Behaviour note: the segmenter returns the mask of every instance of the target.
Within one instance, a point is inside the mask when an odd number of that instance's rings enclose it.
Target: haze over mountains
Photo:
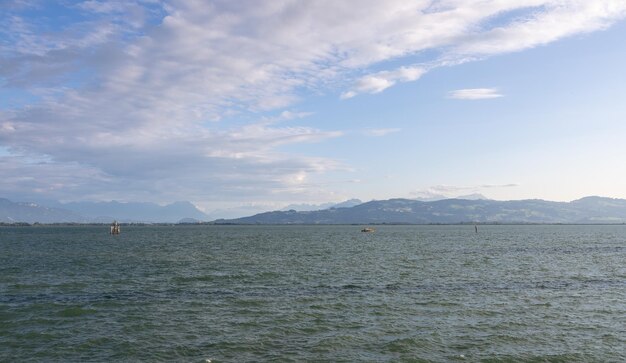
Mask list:
[[[43,223],[58,223],[71,222],[86,223],[90,221],[87,218],[71,211],[65,209],[46,207],[34,203],[14,202],[4,198],[0,198],[0,222],[7,223],[12,223],[21,222],[32,223],[36,222]]]
[[[69,203],[49,202],[45,205],[34,203],[13,202],[7,199],[0,198],[0,222],[11,223],[15,222],[40,223],[108,223],[115,219],[121,222],[144,222],[151,223],[158,222],[175,223],[184,219],[189,220],[207,221],[207,215],[198,209],[191,202],[176,202],[163,206],[153,203],[123,203],[115,201],[107,202],[77,202]]]
[[[430,201],[425,201],[410,199],[392,199],[362,203],[357,198],[337,204],[317,205],[318,210],[311,210],[316,205],[291,205],[289,210],[266,212],[240,218],[214,220],[218,224],[367,224],[398,223],[402,224],[461,223],[626,223],[626,200],[600,197],[587,197],[570,202],[555,202],[535,199],[531,200],[503,201],[488,200],[481,196],[469,196],[473,199],[445,199]],[[212,219],[189,202],[177,202],[163,206],[152,203],[93,202],[57,203],[50,203],[46,206],[33,203],[14,202],[0,197],[0,222],[9,223],[21,222],[34,223],[108,223],[114,219],[124,222],[169,223],[179,223],[207,222]],[[303,208],[298,211],[293,208]]]
[[[215,211],[209,214],[203,212],[191,203],[186,201],[181,201],[162,206],[154,203],[140,202],[130,202],[126,203],[114,201],[106,202],[77,202],[63,203],[52,200],[43,200],[36,203],[30,202],[14,202],[4,198],[0,198],[0,222],[9,223],[23,222],[30,223],[109,223],[113,220],[124,222],[165,223],[183,223],[204,222],[227,217],[234,213],[239,216],[254,214],[254,212],[242,213],[245,209],[237,211],[226,210],[222,211]],[[340,203],[332,203],[316,205],[289,205],[286,210],[296,209],[302,211],[349,207],[363,203],[357,199],[353,199]]]

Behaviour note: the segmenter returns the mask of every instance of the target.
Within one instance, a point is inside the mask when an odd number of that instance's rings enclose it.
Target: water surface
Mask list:
[[[123,226],[121,236],[108,236],[108,226],[36,227],[0,227],[0,361],[183,361],[187,362],[304,361],[350,361],[621,362],[626,361],[626,226],[480,226],[477,234],[472,226],[380,226],[375,233],[360,233],[360,226]]]

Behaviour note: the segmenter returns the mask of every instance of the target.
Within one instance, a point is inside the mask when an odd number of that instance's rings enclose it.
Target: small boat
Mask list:
[[[110,229],[110,234],[115,235],[120,234],[120,226],[118,222],[116,221],[115,221],[111,224]]]
[[[375,229],[370,227],[366,227],[366,228],[361,229],[361,232],[368,233],[374,232],[375,230]]]

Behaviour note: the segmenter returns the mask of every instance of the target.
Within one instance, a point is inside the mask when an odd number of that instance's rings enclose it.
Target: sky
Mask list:
[[[437,195],[449,197],[478,193],[496,200],[531,199],[568,201],[591,195],[626,198],[626,69],[626,1],[622,0],[422,0],[350,1],[300,0],[208,1],[180,0],[68,1],[4,0],[0,2],[0,196],[16,201],[145,201],[163,204],[186,199],[206,211],[251,211],[277,209],[289,204],[338,202],[348,199],[422,198]]]

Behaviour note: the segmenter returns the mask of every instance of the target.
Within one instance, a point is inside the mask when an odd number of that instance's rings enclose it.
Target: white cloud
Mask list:
[[[264,111],[282,112],[308,93],[334,93],[343,88],[342,99],[365,93],[376,94],[398,83],[415,81],[432,68],[541,45],[575,34],[603,29],[625,16],[626,4],[622,1],[477,0],[411,1],[400,0],[318,1],[182,1],[100,1],[71,4],[64,22],[51,27],[42,18],[29,18],[13,0],[0,14],[0,78],[2,85],[33,95],[32,103],[0,112],[0,144],[13,153],[2,161],[2,193],[28,189],[10,181],[19,176],[40,176],[31,190],[46,190],[46,185],[55,185],[54,196],[64,199],[83,194],[94,198],[147,199],[158,197],[163,201],[193,198],[198,201],[224,197],[244,199],[285,188],[303,193],[320,193],[324,190],[306,191],[293,182],[314,179],[315,175],[346,167],[333,160],[279,152],[281,146],[306,142],[315,142],[341,136],[341,132],[307,127],[286,127],[279,122],[307,116],[292,109],[269,119]],[[406,60],[427,52],[429,60],[419,64]],[[45,157],[43,165],[26,161]],[[371,133],[380,135],[391,131],[382,129]],[[481,95],[499,95],[496,90]]]
[[[542,7],[528,16],[516,19],[505,26],[500,26],[492,28],[477,34],[471,34],[454,48],[454,52],[463,54],[482,55],[491,55],[522,50],[549,43],[574,34],[584,33],[604,29],[626,15],[626,2],[619,0],[598,1],[576,0],[569,1],[548,1],[538,2]]]
[[[266,117],[262,118],[262,121],[267,124],[279,123],[280,122],[304,118],[312,115],[312,112],[302,112],[286,110],[280,113],[279,115],[271,117]]]
[[[90,1],[85,1],[76,5],[80,8],[88,11],[92,11],[98,13],[120,13],[125,11],[128,3],[124,2],[112,1],[102,1],[88,0]]]
[[[389,134],[394,133],[401,131],[401,129],[397,128],[380,128],[378,129],[367,129],[362,132],[366,135],[378,137],[385,136]]]
[[[342,100],[353,97],[360,93],[368,93],[373,94],[381,92],[399,82],[405,82],[414,81],[427,71],[422,67],[414,67],[401,67],[393,71],[384,71],[374,74],[365,76],[359,79],[351,90],[344,92],[341,96]]]
[[[518,51],[546,44],[573,35],[605,29],[613,23],[626,17],[626,2],[619,0],[588,1],[582,0],[473,1],[450,0],[439,3],[420,4],[420,10],[413,9],[395,19],[398,25],[406,22],[420,25],[419,29],[408,26],[403,34],[381,34],[379,39],[385,41],[385,46],[364,47],[371,52],[371,62],[378,57],[389,59],[421,52],[425,50],[440,50],[440,55],[425,63],[412,66],[421,71],[417,77],[402,80],[411,81],[417,79],[425,72],[436,67],[455,65],[484,58],[493,55]],[[378,75],[387,71],[361,77],[350,90],[341,94],[342,99],[351,98],[360,93],[379,93],[397,82]],[[502,24],[493,21],[494,18],[505,17],[512,12],[525,10],[527,14],[516,16]]]
[[[517,183],[509,183],[507,184],[485,184],[478,186],[481,188],[506,188],[517,187],[521,185]]]
[[[476,88],[472,89],[465,89],[455,90],[448,93],[448,98],[458,99],[463,100],[472,100],[489,99],[503,97],[503,95],[495,88]]]
[[[440,193],[451,193],[458,192],[477,191],[482,189],[499,188],[505,188],[516,187],[520,185],[516,183],[508,183],[506,184],[494,184],[468,185],[463,186],[457,185],[435,185],[428,188],[428,190],[434,191]]]

